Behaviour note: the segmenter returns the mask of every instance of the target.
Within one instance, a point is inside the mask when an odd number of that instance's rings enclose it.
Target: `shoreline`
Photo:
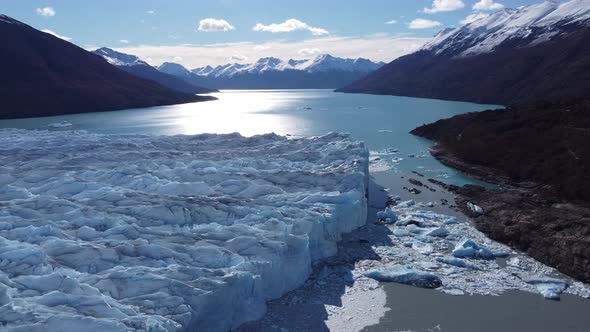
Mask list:
[[[563,273],[582,282],[590,282],[590,243],[583,237],[590,233],[590,208],[583,203],[562,201],[545,186],[530,182],[517,183],[489,168],[467,163],[446,150],[443,144],[437,143],[430,151],[433,157],[445,165],[458,170],[476,179],[498,186],[498,188],[486,188],[474,185],[456,186],[446,184],[446,188],[456,196],[457,205],[464,214],[470,217],[477,229],[481,231],[492,239],[525,253],[531,257],[558,270]],[[483,214],[475,213],[466,206],[470,202],[483,208]],[[440,181],[430,179],[430,181],[441,185]]]

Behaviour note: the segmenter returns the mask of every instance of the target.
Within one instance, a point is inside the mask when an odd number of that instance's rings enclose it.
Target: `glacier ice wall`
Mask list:
[[[346,135],[335,133],[307,139],[288,139],[272,134],[246,138],[238,134],[182,136],[102,135],[79,131],[36,131],[0,129],[0,326],[7,331],[179,331],[188,330],[211,331],[227,330],[264,315],[267,300],[277,297],[303,284],[310,272],[312,261],[334,254],[341,235],[365,224],[367,209],[368,152],[362,143],[353,141]]]

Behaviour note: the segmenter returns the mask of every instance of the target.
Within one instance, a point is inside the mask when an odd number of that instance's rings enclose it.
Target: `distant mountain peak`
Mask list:
[[[201,76],[214,77],[229,77],[246,73],[251,74],[258,74],[270,71],[278,72],[287,70],[307,72],[309,73],[316,72],[328,71],[332,70],[346,72],[370,72],[384,65],[382,62],[376,63],[369,60],[360,58],[356,59],[346,59],[333,56],[329,54],[321,54],[311,59],[296,60],[294,59],[284,60],[274,57],[264,57],[251,64],[240,64],[236,63],[230,64],[220,65],[214,68],[210,66],[199,68],[192,70],[193,73]]]
[[[503,9],[454,29],[445,29],[438,33],[430,42],[423,46],[422,50],[432,51],[437,54],[448,53],[458,56],[467,56],[491,52],[504,42],[517,39],[530,39],[531,45],[548,40],[553,36],[558,34],[563,27],[571,24],[578,23],[588,24],[590,20],[590,0],[571,0],[567,2],[548,1],[512,9]],[[537,36],[537,40],[532,39]]]
[[[143,79],[116,68],[97,56],[69,42],[3,15],[0,18],[0,34],[2,38],[0,45],[0,59],[2,78],[0,82],[0,95],[2,102],[1,118],[15,118],[49,116],[78,113],[108,111],[201,101],[211,99],[166,88],[154,81]]]
[[[174,63],[167,63],[165,67],[169,67],[168,69],[162,70],[157,69],[145,62],[141,60],[136,56],[119,52],[106,47],[103,47],[91,52],[100,56],[112,65],[117,67],[127,72],[139,77],[155,81],[162,85],[172,89],[191,94],[200,93],[207,93],[215,90],[213,89],[205,88],[194,82],[188,82],[172,74],[166,73],[166,70],[183,73],[188,79],[192,74],[186,68]]]
[[[118,66],[128,66],[143,65],[148,66],[150,65],[141,60],[136,56],[118,52],[112,49],[106,47],[102,47],[92,52],[104,58],[108,62],[113,65]]]
[[[589,96],[590,67],[590,0],[571,0],[566,2],[548,1],[512,9],[501,10],[454,29],[443,30],[418,51],[399,58],[379,70],[341,89],[345,92],[372,93],[509,105],[533,101],[583,96]]]

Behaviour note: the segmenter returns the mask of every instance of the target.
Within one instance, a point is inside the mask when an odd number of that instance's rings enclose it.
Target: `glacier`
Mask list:
[[[335,254],[342,235],[366,223],[369,154],[363,143],[352,140],[348,135],[335,133],[312,138],[290,139],[273,134],[254,136],[204,134],[192,136],[104,135],[80,131],[2,129],[0,133],[0,288],[0,321],[3,331],[220,331],[235,328],[244,322],[261,318],[266,311],[266,302],[302,285],[310,274],[313,262]]]

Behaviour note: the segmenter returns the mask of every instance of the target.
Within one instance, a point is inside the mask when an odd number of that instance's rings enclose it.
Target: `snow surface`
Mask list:
[[[517,9],[504,9],[454,29],[445,29],[435,36],[430,42],[423,46],[422,50],[429,50],[439,54],[447,52],[452,52],[461,56],[467,56],[491,52],[498,46],[506,41],[516,39],[531,39],[529,46],[537,45],[564,31],[563,27],[575,23],[585,23],[590,22],[590,0],[572,0],[564,3],[553,1],[545,1],[541,3],[521,7]]]
[[[269,71],[282,71],[289,70],[304,71],[309,73],[329,71],[333,70],[351,72],[371,72],[383,66],[383,62],[376,63],[369,60],[361,58],[353,59],[336,57],[326,54],[321,54],[312,59],[298,60],[291,59],[286,61],[272,57],[261,58],[257,62],[249,64],[243,64],[237,63],[221,65],[214,68],[210,66],[195,69],[191,71],[199,76],[218,77],[230,77],[242,74],[260,74]]]
[[[302,285],[310,273],[312,261],[335,254],[340,235],[365,224],[367,208],[368,152],[364,145],[341,134],[291,140],[272,134],[246,138],[238,134],[183,136],[101,135],[80,131],[36,131],[0,129],[0,317],[4,331],[216,331],[234,328],[243,322],[259,318],[264,314],[266,301]]]

